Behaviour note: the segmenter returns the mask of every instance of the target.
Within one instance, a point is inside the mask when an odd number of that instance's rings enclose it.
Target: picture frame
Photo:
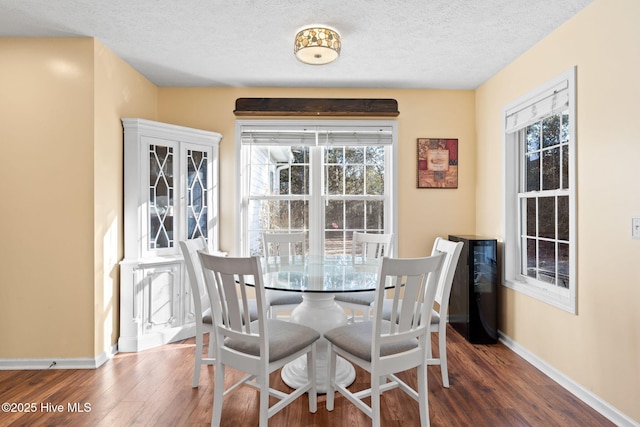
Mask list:
[[[458,139],[446,138],[417,138],[417,188],[458,188]]]

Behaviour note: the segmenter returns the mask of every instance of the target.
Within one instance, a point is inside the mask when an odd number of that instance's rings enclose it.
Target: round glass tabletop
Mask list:
[[[326,292],[331,293],[369,291],[375,290],[377,286],[379,263],[377,259],[367,259],[365,263],[361,258],[354,259],[349,256],[324,256],[322,257],[302,257],[291,259],[271,258],[262,260],[264,272],[263,280],[265,289],[304,292]]]

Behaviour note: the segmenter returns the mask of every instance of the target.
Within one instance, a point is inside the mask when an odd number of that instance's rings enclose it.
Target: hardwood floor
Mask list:
[[[191,389],[194,339],[185,341],[138,353],[122,353],[96,370],[0,371],[0,402],[11,402],[35,410],[28,414],[22,406],[20,412],[0,412],[0,426],[208,426],[211,418],[214,368],[202,366],[199,389]],[[470,345],[450,327],[448,334],[450,389],[442,388],[439,367],[429,366],[429,406],[431,426],[614,426],[609,421],[501,344],[491,345]],[[271,418],[270,427],[319,426],[370,426],[369,419],[341,396],[336,395],[334,412],[326,412],[324,395],[319,397],[317,414],[309,414],[306,395]],[[244,386],[226,397],[223,407],[223,426],[256,426],[258,419],[256,390]],[[382,426],[418,426],[418,404],[397,389],[383,394]],[[367,372],[358,370],[354,389],[366,389],[368,378]],[[228,383],[240,376],[239,372],[228,369],[226,377]],[[402,375],[415,387],[415,372],[407,371]],[[278,374],[274,373],[271,382],[286,389]]]

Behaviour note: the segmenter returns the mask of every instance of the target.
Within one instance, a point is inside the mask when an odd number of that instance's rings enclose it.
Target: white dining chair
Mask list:
[[[198,255],[198,251],[207,251],[207,245],[203,236],[198,238],[179,242],[180,249],[184,259],[193,302],[196,332],[195,365],[192,386],[194,388],[198,387],[201,364],[213,365],[215,358],[214,352],[215,342],[215,338],[212,333],[213,329],[212,317],[199,259]],[[205,334],[209,334],[208,357],[203,358],[203,338]]]
[[[194,374],[193,378],[192,387],[196,388],[199,384],[200,369],[202,364],[213,365],[215,361],[215,337],[212,333],[213,327],[212,314],[203,274],[198,253],[200,251],[208,251],[207,243],[204,237],[200,237],[179,242],[179,246],[184,259],[189,284],[189,288],[192,296],[196,331],[195,336],[196,341]],[[257,318],[256,301],[252,299],[249,303],[249,312],[251,321]],[[209,334],[209,340],[207,353],[207,357],[203,359],[203,343],[205,334]],[[223,256],[223,253],[216,254]]]
[[[317,402],[315,367],[316,342],[320,337],[320,333],[310,327],[268,317],[266,299],[264,298],[263,273],[259,257],[239,258],[221,257],[199,252],[201,262],[213,311],[214,327],[217,343],[216,350],[214,394],[213,399],[212,426],[219,426],[222,418],[223,398],[242,384],[248,384],[260,390],[259,407],[259,427],[268,426],[268,419],[307,391],[309,396],[309,412],[316,412]],[[307,382],[290,393],[286,393],[270,387],[269,375],[295,359],[307,355]],[[246,314],[249,297],[249,283],[255,288],[258,316],[257,320],[250,322]],[[249,374],[225,390],[224,386],[226,366]],[[269,406],[269,397],[278,399],[277,403]]]
[[[438,305],[438,310],[433,309],[430,321],[430,332],[436,332],[438,335],[438,357],[433,357],[432,348],[428,361],[428,365],[440,365],[443,387],[449,388],[446,340],[446,330],[448,318],[448,309],[453,279],[463,245],[463,243],[450,241],[440,237],[437,237],[434,243],[432,251],[432,256],[441,253],[445,255],[442,271],[438,284],[435,301]]]
[[[431,348],[428,357],[428,365],[440,365],[443,387],[449,388],[446,340],[446,330],[448,315],[448,309],[451,290],[453,279],[463,244],[462,242],[454,242],[438,237],[436,239],[432,248],[432,255],[443,254],[445,258],[444,259],[442,270],[438,283],[435,301],[438,305],[438,309],[432,309],[430,319],[430,333],[438,333],[438,357],[433,357],[433,352]],[[383,303],[382,316],[384,320],[391,320],[391,301],[385,300]]]
[[[285,233],[268,233],[266,231],[263,235],[263,244],[265,260],[267,266],[276,266],[280,263],[293,264],[302,262],[305,255],[305,241],[306,237],[304,232]],[[302,296],[300,293],[274,290],[267,290],[266,293],[270,317],[276,318],[279,313],[290,312],[302,302]]]
[[[351,258],[353,262],[360,262],[365,264],[373,262],[383,256],[391,256],[392,243],[393,237],[393,233],[382,234],[354,232],[352,237]],[[356,311],[361,311],[363,320],[369,320],[371,308],[371,304],[374,300],[375,292],[371,291],[363,291],[361,292],[350,292],[336,293],[335,300],[340,306],[350,311],[350,319],[356,320]]]
[[[373,427],[379,427],[381,416],[381,393],[398,387],[419,403],[421,426],[429,426],[427,371],[427,357],[430,347],[428,314],[432,310],[444,256],[440,254],[431,257],[406,259],[383,258],[379,271],[378,286],[375,292],[373,320],[352,323],[325,332],[324,336],[329,343],[328,383],[325,408],[330,411],[334,408],[335,390],[371,418]],[[353,392],[336,381],[335,374],[338,355],[370,372],[370,389]],[[413,368],[417,370],[417,391],[400,379],[396,374]],[[382,319],[382,302],[388,292],[390,297],[392,313],[397,322]],[[392,288],[384,289],[387,283],[393,284]],[[366,400],[370,397],[370,405]]]

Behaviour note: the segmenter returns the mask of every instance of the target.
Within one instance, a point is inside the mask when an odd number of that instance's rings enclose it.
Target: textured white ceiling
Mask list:
[[[0,0],[0,36],[37,37],[94,37],[158,86],[226,86],[474,89],[588,5],[592,0],[328,0],[318,2],[237,0]],[[293,53],[294,36],[301,27],[316,23],[326,24],[337,29],[342,35],[342,54],[336,62],[322,66],[305,65],[297,61]]]

